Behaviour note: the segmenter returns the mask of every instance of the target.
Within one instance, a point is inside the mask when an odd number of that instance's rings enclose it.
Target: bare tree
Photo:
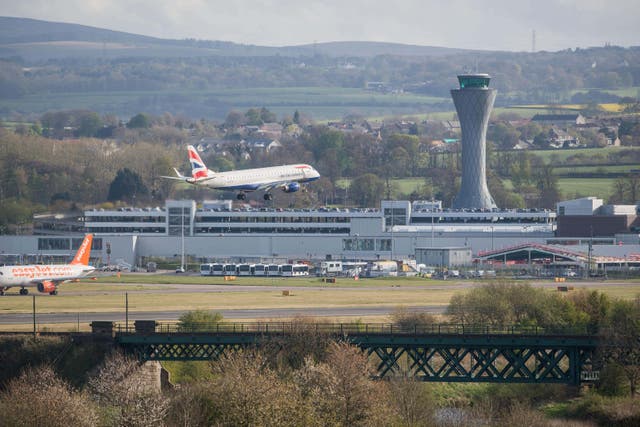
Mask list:
[[[434,398],[429,392],[424,382],[405,376],[406,377],[396,378],[389,382],[390,396],[396,412],[404,425],[409,426],[430,426],[434,424],[433,416],[435,409]]]
[[[114,352],[108,357],[94,375],[88,380],[88,387],[89,391],[97,402],[105,407],[118,425],[133,426],[155,426],[162,425],[168,408],[168,400],[159,391],[143,380],[141,373],[141,366],[136,359],[126,356],[119,352]]]
[[[391,423],[392,411],[389,405],[388,387],[382,382],[371,381],[372,371],[366,355],[357,348],[345,343],[334,343],[329,344],[328,354],[326,362],[318,363],[307,357],[305,366],[296,373],[295,378],[303,396],[309,403],[313,414],[312,419],[321,421],[321,425],[354,426],[386,425]]]
[[[224,355],[212,365],[216,379],[212,382],[210,400],[212,411],[212,421],[214,425],[229,426],[288,426],[309,425],[309,421],[306,416],[308,412],[302,404],[297,391],[293,384],[281,380],[273,370],[269,368],[266,359],[259,353],[255,351],[239,351]]]
[[[57,376],[49,366],[42,366],[24,371],[19,377],[9,382],[6,388],[0,395],[0,426],[49,426],[53,427],[80,426],[95,426],[98,422],[97,412],[89,397],[83,393],[75,390],[68,384]]]

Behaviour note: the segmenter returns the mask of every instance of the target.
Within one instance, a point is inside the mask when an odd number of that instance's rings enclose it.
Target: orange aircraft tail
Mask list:
[[[88,265],[92,244],[93,234],[87,234],[84,239],[77,252],[71,263],[71,264],[76,265]]]

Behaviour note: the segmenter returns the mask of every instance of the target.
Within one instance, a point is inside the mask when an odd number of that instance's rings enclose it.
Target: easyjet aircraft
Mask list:
[[[214,172],[208,169],[193,146],[189,145],[188,152],[192,170],[191,177],[184,176],[176,169],[177,178],[165,176],[164,178],[179,180],[195,185],[200,185],[221,190],[238,190],[237,198],[244,201],[246,192],[265,190],[264,199],[271,200],[273,195],[269,192],[274,188],[278,188],[287,193],[299,191],[301,183],[306,183],[317,179],[321,176],[313,167],[307,164],[299,164],[221,172]]]
[[[92,234],[87,234],[70,264],[40,265],[17,265],[0,267],[0,295],[4,295],[4,291],[12,287],[20,287],[20,294],[24,295],[28,294],[28,287],[36,287],[39,292],[53,295],[57,295],[57,286],[61,283],[86,276],[94,271],[94,267],[88,265],[93,236]]]

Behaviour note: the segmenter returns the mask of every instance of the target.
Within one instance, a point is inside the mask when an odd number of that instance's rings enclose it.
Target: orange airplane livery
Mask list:
[[[28,295],[28,287],[35,287],[40,293],[48,293],[51,295],[57,295],[57,287],[61,283],[84,277],[95,271],[94,267],[88,265],[93,238],[93,234],[87,234],[70,264],[42,265],[13,265],[0,267],[0,295],[4,295],[5,291],[12,287],[20,287],[20,295]]]

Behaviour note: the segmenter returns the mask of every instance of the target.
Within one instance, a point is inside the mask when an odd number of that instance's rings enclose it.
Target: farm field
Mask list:
[[[134,91],[71,93],[56,93],[29,95],[19,99],[0,99],[0,109],[13,110],[37,113],[43,113],[50,110],[73,109],[87,109],[99,112],[121,113],[125,111],[132,115],[142,111],[154,113],[154,106],[176,105],[176,109],[197,107],[206,110],[216,111],[223,109],[225,114],[232,109],[245,110],[252,107],[266,107],[280,116],[293,115],[295,110],[300,110],[317,120],[340,119],[348,113],[357,113],[365,116],[374,115],[382,116],[421,113],[440,103],[450,103],[449,99],[407,94],[382,94],[355,88],[298,87],[276,88],[225,89],[202,91],[193,90],[171,91]]]
[[[640,147],[611,147],[609,148],[587,148],[558,150],[531,150],[530,153],[543,159],[547,163],[551,162],[555,164],[560,164],[566,161],[570,157],[578,155],[584,156],[586,159],[593,158],[606,158],[607,155],[612,152],[617,152],[625,150],[640,150]]]

